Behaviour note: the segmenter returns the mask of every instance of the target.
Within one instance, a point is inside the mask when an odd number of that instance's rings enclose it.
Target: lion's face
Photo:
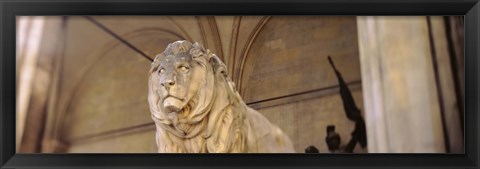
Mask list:
[[[195,81],[194,77],[204,76],[204,71],[198,68],[199,65],[191,62],[192,60],[190,56],[184,53],[182,55],[176,56],[170,55],[165,58],[161,60],[155,76],[158,76],[158,83],[162,87],[159,87],[156,91],[160,98],[158,105],[166,113],[170,113],[179,112],[188,102],[192,98],[192,94],[197,92],[199,86],[198,83],[190,83]]]
[[[214,80],[211,66],[205,57],[193,57],[190,50],[168,55],[158,55],[151,67],[149,81],[149,101],[151,110],[154,117],[162,123],[170,126],[182,134],[188,134],[192,125],[201,121],[204,116],[205,110],[210,104],[213,91]]]
[[[182,111],[198,92],[201,84],[205,77],[205,69],[199,64],[193,61],[191,56],[187,53],[183,53],[176,55],[169,55],[160,60],[160,63],[156,70],[151,74],[153,83],[157,83],[158,86],[154,92],[159,96],[159,99],[157,105],[165,114],[177,113],[179,115],[186,116],[188,112]]]

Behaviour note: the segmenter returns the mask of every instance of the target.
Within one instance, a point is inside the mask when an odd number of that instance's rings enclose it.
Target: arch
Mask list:
[[[237,90],[242,97],[244,96],[244,90],[243,92],[244,85],[242,82],[243,78],[243,74],[245,66],[245,62],[247,58],[247,56],[251,47],[251,46],[266,23],[270,20],[271,16],[265,16],[267,17],[263,17],[257,24],[254,29],[254,32],[251,34],[250,35],[247,41],[247,43],[242,50],[240,57],[240,66],[237,73],[235,73],[236,75],[237,76],[233,79],[236,79],[235,83],[238,84]]]
[[[97,51],[92,54],[98,56],[85,70],[79,74],[81,74],[78,79],[75,79],[75,86],[72,87],[72,90],[68,91],[68,94],[64,95],[65,96],[63,102],[61,102],[65,104],[59,104],[58,112],[60,117],[56,121],[57,124],[55,130],[57,131],[54,137],[58,139],[63,141],[64,133],[65,119],[67,119],[69,115],[68,112],[77,97],[80,88],[89,75],[92,73],[91,70],[101,62],[105,57],[108,52],[122,45],[122,42],[117,39],[115,39],[98,48]],[[149,34],[153,32],[164,34],[180,39],[186,39],[177,33],[167,30],[160,28],[142,28],[125,33],[119,36],[124,38],[124,40],[128,42],[129,40],[145,34]],[[153,59],[150,55],[149,57]]]

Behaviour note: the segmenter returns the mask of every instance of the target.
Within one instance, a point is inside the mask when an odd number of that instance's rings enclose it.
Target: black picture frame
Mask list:
[[[413,167],[420,168],[431,167],[438,168],[442,167],[453,168],[479,168],[479,162],[479,104],[478,94],[479,66],[479,49],[480,29],[479,25],[480,5],[479,0],[342,0],[278,0],[274,1],[260,0],[207,0],[203,1],[191,0],[105,0],[101,1],[81,0],[0,0],[0,38],[1,65],[0,74],[0,96],[0,164],[1,168],[65,168],[69,167],[80,168],[122,168],[126,167],[135,168],[298,168],[302,167],[315,168],[360,168]],[[465,154],[79,154],[15,154],[15,19],[16,15],[461,15],[465,16],[465,150]]]

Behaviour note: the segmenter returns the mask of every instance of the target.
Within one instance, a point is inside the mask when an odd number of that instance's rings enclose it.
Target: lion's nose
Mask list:
[[[165,81],[160,84],[165,87],[169,87],[175,85],[175,81],[170,79],[169,80],[165,80]]]

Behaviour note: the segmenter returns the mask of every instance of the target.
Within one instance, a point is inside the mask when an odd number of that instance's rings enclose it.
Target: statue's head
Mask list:
[[[153,119],[168,126],[167,128],[172,129],[181,136],[190,132],[190,127],[199,122],[206,116],[206,111],[211,105],[212,98],[214,94],[215,82],[215,74],[223,64],[216,56],[197,43],[193,44],[187,41],[178,41],[169,44],[165,51],[157,55],[152,64],[149,73],[149,96],[148,98]]]

